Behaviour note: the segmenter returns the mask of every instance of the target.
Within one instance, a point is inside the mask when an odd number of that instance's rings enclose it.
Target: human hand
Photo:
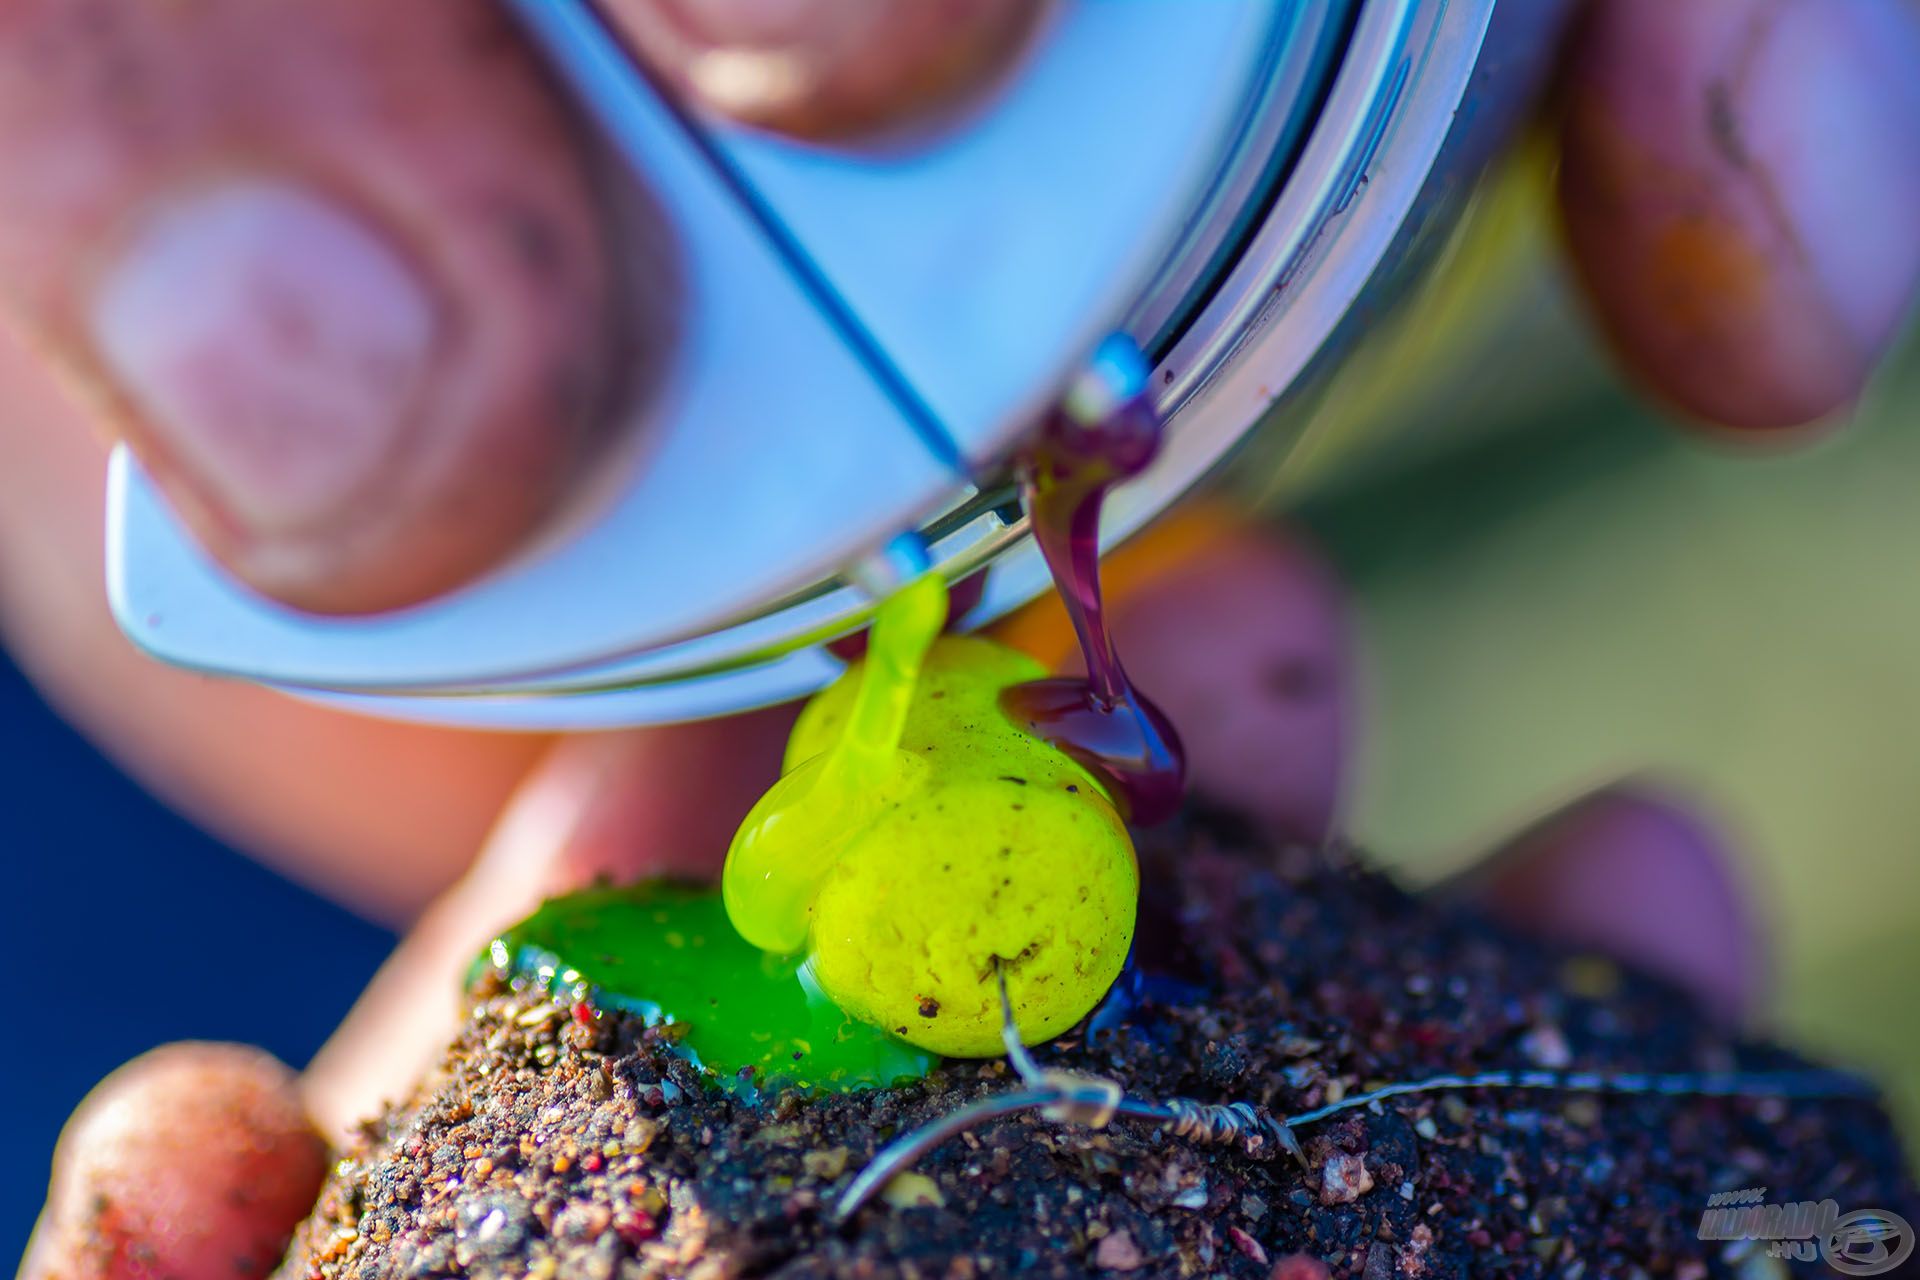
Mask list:
[[[132,656],[97,598],[102,440],[125,439],[218,558],[265,594],[316,609],[365,610],[436,594],[505,556],[565,502],[602,447],[620,385],[673,324],[668,274],[613,270],[662,252],[657,229],[608,215],[591,145],[511,25],[490,3],[395,7],[370,0],[196,0],[183,4],[24,0],[1,15],[0,172],[0,302],[26,340],[0,352],[0,621],[23,661],[61,704],[135,771],[245,848],[369,912],[404,919],[454,878],[547,741],[375,724],[159,669]],[[1719,0],[1703,6],[1619,0],[1589,7],[1564,74],[1563,204],[1576,265],[1609,335],[1656,394],[1714,420],[1757,428],[1793,423],[1848,403],[1888,341],[1920,265],[1920,24],[1906,0]],[[1024,0],[897,6],[865,0],[620,1],[617,12],[681,86],[754,123],[816,135],[850,134],[937,108],[993,74],[1037,18]],[[84,394],[61,400],[48,387],[55,368]]]
[[[644,229],[607,230],[592,201],[591,162],[508,29],[461,9],[470,39],[454,39],[447,19],[381,7],[377,41],[368,3],[277,6],[273,20],[241,21],[237,0],[168,7],[167,39],[106,58],[94,42],[148,20],[147,9],[40,0],[0,17],[0,49],[58,50],[56,28],[75,52],[70,94],[0,101],[0,151],[19,172],[1,191],[0,282],[34,344],[87,384],[110,432],[130,440],[215,552],[262,590],[316,608],[363,609],[435,592],[492,563],[562,502],[603,432],[586,389],[612,381],[608,316],[646,333],[671,321],[658,299],[606,297],[604,262],[645,251]],[[743,806],[777,760],[778,712],[724,724],[553,741],[374,724],[156,668],[127,654],[98,601],[100,451],[18,351],[6,353],[14,419],[0,425],[0,610],[27,665],[133,768],[241,843],[367,909],[401,919],[460,872],[505,806],[489,850],[426,918],[318,1068],[306,1095],[332,1126],[366,1109],[445,1038],[431,1018],[394,1019],[394,1009],[448,1008],[451,976],[474,940],[541,892],[591,874],[709,869]],[[1857,211],[1913,209],[1914,173],[1910,10],[1879,0],[1828,6],[1726,2],[1721,26],[1679,31],[1657,0],[1599,9],[1572,69],[1564,187],[1571,242],[1610,330],[1650,384],[1676,402],[1752,427],[1790,421],[1850,400],[1912,287],[1914,219],[1855,222]],[[1303,687],[1254,661],[1315,613],[1290,595],[1302,578],[1247,568],[1216,634],[1248,637],[1247,665],[1209,661],[1200,613],[1169,611],[1167,661],[1130,658],[1138,676],[1183,724],[1226,714],[1216,734],[1194,735],[1196,785],[1304,833],[1333,813],[1345,711],[1298,707],[1264,729],[1254,688]],[[1746,228],[1758,210],[1751,184],[1712,180],[1726,152],[1683,147],[1714,103],[1747,109],[1751,137],[1866,67],[1821,129],[1888,143],[1839,183],[1801,153],[1746,153],[1778,197],[1758,271],[1729,277],[1653,251],[1675,174],[1708,174],[1689,188],[1694,226]],[[179,217],[173,182],[232,201],[241,158],[275,157],[271,172],[342,184],[350,217],[393,216],[360,264],[325,212],[293,229],[310,253],[331,244],[343,263],[287,279],[254,210],[218,235]],[[468,196],[527,192],[574,268],[556,277],[532,272]],[[115,331],[136,353],[103,349],[113,250],[162,230],[185,240],[141,272],[192,268],[181,282],[145,274]],[[344,348],[262,350],[246,284],[285,284],[306,305],[308,332],[345,334]],[[339,359],[360,368],[367,333],[415,352],[398,411],[336,376]],[[175,392],[150,389],[141,345],[156,316],[211,340]],[[309,86],[299,113],[253,113],[220,97],[230,77],[266,94],[279,82]],[[385,289],[423,270],[432,275],[431,323],[397,326]],[[1667,162],[1610,172],[1609,120],[1623,135],[1682,150]],[[1775,49],[1736,95],[1709,92],[1728,48]],[[1649,849],[1701,841],[1662,807],[1634,801]],[[69,204],[38,175],[75,154],[101,159]],[[368,521],[340,466],[372,457],[380,517]],[[210,21],[257,52],[209,60],[189,29]],[[141,67],[139,112],[106,112],[100,86]],[[579,398],[557,417],[543,392],[563,381]],[[1654,929],[1657,938],[1715,939],[1713,929]],[[1196,706],[1173,688],[1184,679],[1214,690]],[[1579,830],[1623,822],[1606,802]],[[404,77],[402,53],[446,74]],[[1732,410],[1698,398],[1731,387],[1742,397]],[[385,23],[418,21],[424,28],[397,42]],[[1837,210],[1813,198],[1838,188],[1852,197]],[[430,262],[384,260],[425,244]],[[1271,617],[1249,616],[1248,599],[1274,602]],[[328,527],[338,499],[348,528]],[[188,105],[160,110],[191,85]],[[1678,115],[1647,118],[1656,100]]]
[[[515,802],[472,873],[433,910],[397,952],[303,1083],[259,1053],[230,1046],[176,1046],[152,1053],[101,1086],[69,1126],[58,1157],[54,1193],[27,1277],[133,1275],[143,1256],[186,1278],[223,1272],[234,1255],[270,1260],[324,1173],[323,1144],[305,1110],[314,1107],[334,1132],[404,1091],[455,1033],[458,980],[491,932],[540,898],[601,873],[626,878],[664,870],[711,875],[723,843],[670,844],[656,814],[663,794],[698,787],[726,750],[770,745],[782,726],[765,722],[714,724],[695,761],[653,756],[640,735],[566,743]],[[1204,512],[1187,512],[1117,555],[1111,569],[1115,625],[1133,671],[1187,731],[1196,789],[1297,840],[1319,840],[1331,828],[1352,743],[1352,651],[1336,585],[1308,550]],[[1712,835],[1678,806],[1638,790],[1600,793],[1536,826],[1446,893],[1474,895],[1489,910],[1569,944],[1608,951],[1692,989],[1712,1014],[1735,1018],[1754,998],[1759,968],[1753,930]],[[1014,619],[1007,636],[1051,657],[1074,651],[1065,619],[1042,608]],[[705,800],[745,808],[746,793],[722,800],[709,785]]]
[[[669,236],[644,210],[610,208],[603,158],[505,15],[489,3],[396,10],[364,0],[198,0],[182,5],[23,0],[0,16],[0,156],[0,302],[38,355],[66,375],[104,435],[124,439],[214,556],[264,594],[313,611],[363,612],[413,603],[464,582],[522,544],[593,470],[625,400],[643,393],[671,346],[676,294]],[[1920,25],[1905,0],[1723,0],[1680,8],[1659,0],[1611,0],[1587,8],[1564,74],[1561,192],[1573,261],[1607,335],[1643,383],[1690,414],[1737,428],[1797,425],[1847,406],[1892,336],[1920,275]],[[949,103],[1008,61],[1038,20],[1039,0],[961,0],[936,6],[892,6],[872,0],[615,1],[610,8],[641,49],[686,92],[751,123],[822,138],[855,135]]]

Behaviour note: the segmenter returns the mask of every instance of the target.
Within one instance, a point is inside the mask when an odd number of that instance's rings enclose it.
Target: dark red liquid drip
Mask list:
[[[1084,655],[1088,676],[1055,678],[1012,687],[1001,696],[1003,709],[1033,732],[1060,747],[1107,782],[1129,821],[1145,825],[1165,820],[1177,813],[1184,796],[1184,754],[1171,721],[1129,682],[1105,621],[1099,572],[1098,527],[1105,495],[1115,484],[1142,471],[1157,450],[1161,427],[1145,397],[1138,397],[1095,424],[1086,424],[1056,411],[1022,466],[1022,491],[1031,526],[1073,624]]]

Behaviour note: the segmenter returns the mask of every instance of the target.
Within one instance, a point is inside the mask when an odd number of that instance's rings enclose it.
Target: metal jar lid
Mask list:
[[[511,0],[621,157],[646,175],[680,241],[689,307],[670,379],[633,432],[640,445],[594,500],[511,563],[440,601],[364,619],[308,616],[259,599],[225,575],[193,544],[123,449],[110,468],[108,592],[121,627],[160,659],[400,718],[511,728],[602,727],[705,717],[806,694],[840,669],[822,644],[865,624],[890,555],[924,559],[952,581],[991,566],[966,625],[986,622],[1043,590],[1047,578],[1013,497],[1006,464],[1026,431],[1111,332],[1128,333],[1149,355],[1168,440],[1155,466],[1110,502],[1102,538],[1117,542],[1167,506],[1328,360],[1435,199],[1458,118],[1470,118],[1493,0],[1215,0],[1205,5],[1067,3],[993,100],[950,132],[907,150],[867,154],[792,143],[684,113],[660,94],[587,0]]]

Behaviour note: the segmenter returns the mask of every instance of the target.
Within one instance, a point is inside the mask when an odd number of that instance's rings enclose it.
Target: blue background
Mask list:
[[[294,1065],[306,1062],[392,945],[392,936],[292,886],[204,835],[146,795],[52,713],[16,669],[0,654],[0,927],[9,964],[6,1016],[0,1019],[0,1096],[8,1107],[0,1172],[0,1276],[13,1271],[43,1200],[53,1144],[66,1116],[100,1076],[152,1046],[174,1039],[227,1039],[258,1043]]]

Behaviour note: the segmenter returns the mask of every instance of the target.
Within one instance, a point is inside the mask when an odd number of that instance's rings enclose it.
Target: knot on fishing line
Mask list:
[[[1039,1088],[1057,1092],[1058,1098],[1041,1109],[1041,1115],[1049,1120],[1097,1129],[1104,1129],[1114,1117],[1124,1094],[1123,1086],[1111,1079],[1058,1070],[1041,1071],[1035,1082]]]
[[[1263,1156],[1269,1140],[1294,1158],[1304,1170],[1308,1165],[1306,1154],[1290,1126],[1274,1117],[1264,1109],[1245,1102],[1209,1104],[1190,1099],[1175,1098],[1161,1104],[1166,1127],[1177,1137],[1207,1145],[1239,1144],[1249,1157]]]

